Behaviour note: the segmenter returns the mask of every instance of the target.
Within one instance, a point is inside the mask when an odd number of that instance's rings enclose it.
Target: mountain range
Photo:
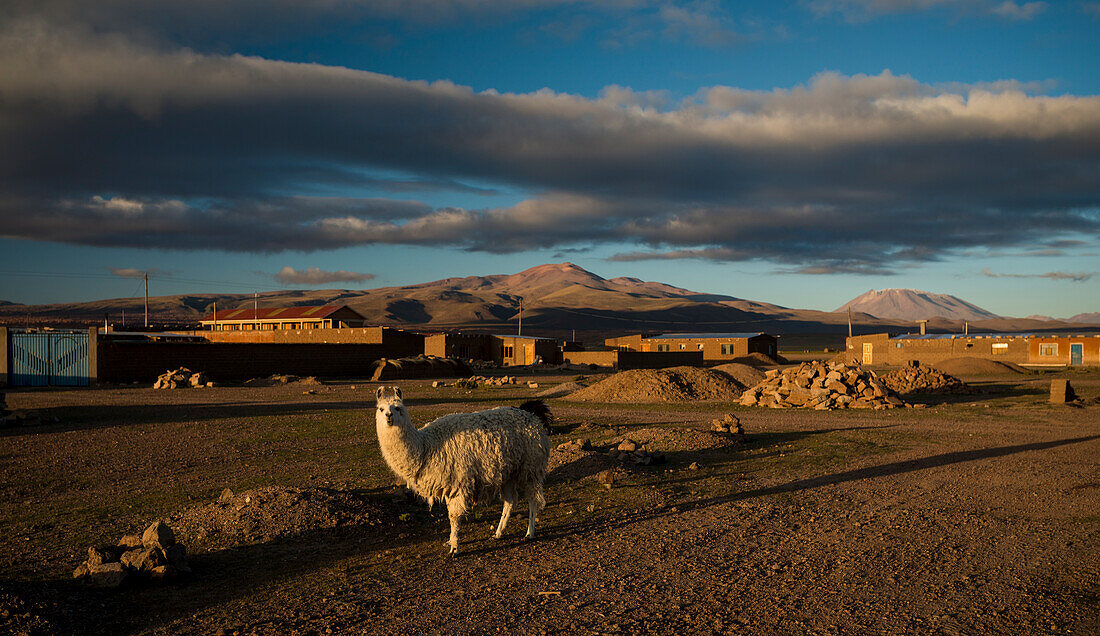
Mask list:
[[[425,283],[361,290],[292,290],[247,294],[195,294],[149,297],[149,311],[155,323],[193,324],[216,307],[220,311],[241,307],[346,304],[365,316],[370,323],[430,330],[459,329],[509,332],[518,328],[522,309],[523,333],[565,337],[574,330],[591,338],[625,333],[693,331],[697,332],[758,331],[786,334],[828,333],[846,336],[849,305],[856,333],[913,331],[915,319],[931,318],[929,329],[940,331],[961,331],[966,320],[972,330],[1010,331],[1066,328],[1066,323],[1000,317],[954,297],[913,290],[885,290],[867,293],[833,312],[790,308],[718,294],[704,293],[629,277],[605,279],[571,263],[540,265],[518,273],[448,278]],[[0,322],[11,324],[92,323],[119,322],[124,311],[130,324],[141,323],[142,297],[44,305],[0,304]]]

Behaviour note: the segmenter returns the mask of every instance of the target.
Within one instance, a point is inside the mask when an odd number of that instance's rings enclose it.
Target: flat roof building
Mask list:
[[[647,335],[641,334],[607,339],[604,344],[609,348],[621,351],[654,352],[677,352],[702,351],[704,361],[725,361],[747,356],[752,353],[759,353],[772,357],[777,356],[777,340],[775,336],[759,332],[729,332],[727,333],[680,333]]]

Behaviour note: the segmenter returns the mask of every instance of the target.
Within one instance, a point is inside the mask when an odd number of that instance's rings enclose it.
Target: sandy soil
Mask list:
[[[293,634],[527,633],[974,634],[1100,634],[1100,371],[967,379],[981,394],[928,397],[929,409],[831,412],[755,409],[727,403],[621,404],[549,402],[557,417],[552,444],[588,437],[597,450],[556,456],[537,540],[524,542],[522,514],[499,542],[488,538],[500,508],[480,507],[468,520],[459,557],[444,557],[445,515],[398,496],[378,452],[370,414],[374,384],[348,381],[303,389],[292,385],[161,391],[140,387],[8,392],[11,407],[37,410],[49,424],[0,432],[0,633]],[[190,584],[156,589],[96,590],[76,585],[69,577],[89,545],[115,540],[156,520],[176,517],[196,574]],[[522,386],[470,390],[432,389],[429,381],[401,382],[414,420],[421,425],[442,414],[516,403],[538,392]],[[600,445],[630,436],[667,455],[666,465],[623,469],[610,490],[591,477],[608,465]],[[749,440],[726,444],[707,431],[710,420],[729,412],[739,416]],[[1045,403],[1051,377],[1068,377],[1085,400],[1077,407]],[[237,510],[249,493],[264,492],[262,510]],[[234,490],[231,507],[215,505],[226,487]],[[213,524],[220,530],[201,539],[193,529]],[[543,387],[571,378],[539,376]]]

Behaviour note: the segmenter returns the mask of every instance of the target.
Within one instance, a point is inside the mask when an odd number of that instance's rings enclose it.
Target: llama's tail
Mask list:
[[[552,419],[552,415],[548,406],[541,400],[531,400],[524,403],[518,408],[534,415],[540,419],[549,432]]]

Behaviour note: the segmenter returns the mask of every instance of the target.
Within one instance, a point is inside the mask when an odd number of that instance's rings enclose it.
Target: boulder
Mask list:
[[[1050,402],[1063,404],[1076,400],[1076,395],[1068,379],[1056,379],[1051,381],[1050,396]]]
[[[121,562],[112,562],[91,566],[87,566],[88,572],[85,580],[98,587],[117,588],[124,584],[129,579],[129,572]]]
[[[174,534],[169,526],[161,521],[157,521],[150,525],[144,532],[142,536],[142,542],[145,547],[157,547],[164,549],[176,544]]]

